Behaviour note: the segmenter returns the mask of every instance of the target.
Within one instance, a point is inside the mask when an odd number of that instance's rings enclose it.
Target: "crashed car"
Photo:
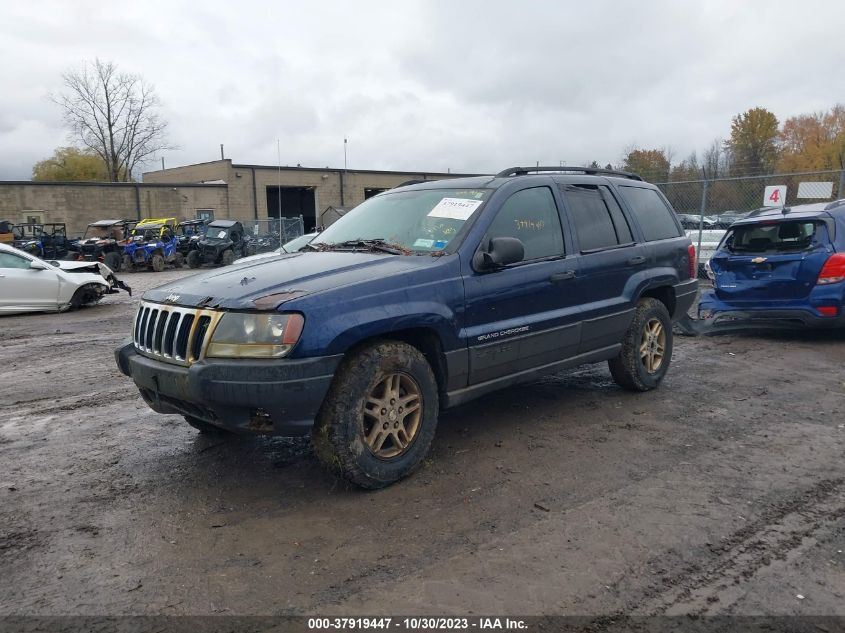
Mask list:
[[[62,311],[96,304],[106,294],[112,294],[122,290],[132,294],[129,286],[117,279],[112,271],[102,263],[96,262],[45,261],[35,256],[0,243],[0,314],[11,314],[40,311]]]
[[[713,289],[702,293],[699,308],[700,328],[820,328],[845,327],[845,199],[829,203],[808,204],[784,208],[769,208],[758,210],[732,225],[709,262],[708,273],[714,284]]]

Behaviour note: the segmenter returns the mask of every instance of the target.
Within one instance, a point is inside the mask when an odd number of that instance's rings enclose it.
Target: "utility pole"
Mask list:
[[[347,169],[347,146],[348,142],[347,138],[344,138],[344,171],[348,170]]]
[[[221,160],[224,160],[224,146],[221,142],[220,146],[220,150]]]
[[[165,170],[165,161],[163,155],[161,158],[161,169],[164,170]]]
[[[280,141],[281,140],[277,139],[277,148],[278,170],[278,218],[281,223],[282,212],[281,193],[281,160],[280,145]]]

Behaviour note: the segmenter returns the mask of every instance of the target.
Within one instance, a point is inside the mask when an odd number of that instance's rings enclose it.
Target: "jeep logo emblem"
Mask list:
[[[179,294],[169,294],[166,298],[165,296],[165,301],[168,302],[174,303],[179,300],[180,296]]]

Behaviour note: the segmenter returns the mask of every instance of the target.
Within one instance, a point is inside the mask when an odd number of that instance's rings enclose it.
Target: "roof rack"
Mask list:
[[[632,173],[621,171],[587,167],[565,166],[537,166],[535,167],[512,167],[499,172],[495,177],[504,177],[520,175],[524,175],[534,172],[578,172],[590,175],[605,175],[621,177],[639,181],[644,181],[641,177]]]

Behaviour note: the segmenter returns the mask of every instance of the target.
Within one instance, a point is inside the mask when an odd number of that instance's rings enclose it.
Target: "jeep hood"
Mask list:
[[[419,267],[426,258],[375,253],[347,252],[309,252],[305,253],[279,254],[257,260],[237,262],[229,266],[175,281],[145,292],[144,300],[184,306],[232,309],[273,309],[285,301],[336,288],[402,273]]]

